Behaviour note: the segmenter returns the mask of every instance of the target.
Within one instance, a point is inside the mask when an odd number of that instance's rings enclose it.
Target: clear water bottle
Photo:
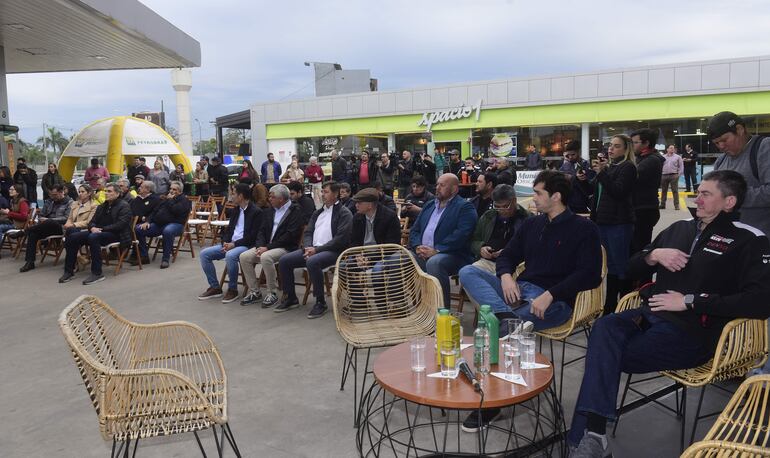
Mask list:
[[[490,339],[488,330],[486,324],[483,320],[479,320],[478,326],[474,332],[474,364],[476,371],[482,374],[488,374],[490,371]]]

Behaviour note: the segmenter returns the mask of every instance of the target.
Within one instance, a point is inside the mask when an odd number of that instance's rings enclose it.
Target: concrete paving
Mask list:
[[[20,274],[21,260],[9,259],[6,251],[0,263],[0,341],[3,350],[0,401],[4,415],[0,437],[0,457],[108,457],[111,443],[100,438],[96,416],[56,321],[61,310],[81,294],[96,294],[129,320],[146,323],[185,319],[198,324],[210,333],[222,354],[229,378],[228,397],[231,426],[244,457],[357,457],[352,414],[352,390],[339,391],[344,343],[336,331],[331,313],[318,320],[306,320],[307,306],[280,315],[269,309],[195,299],[205,286],[198,261],[183,253],[170,269],[160,271],[158,261],[139,271],[129,266],[115,278],[108,269],[107,280],[89,287],[79,284],[86,274],[78,274],[75,281],[61,285],[56,282],[62,271],[61,265],[52,267],[50,259],[31,272]],[[616,457],[677,456],[679,421],[657,406],[647,406],[624,417],[617,438],[612,441]],[[138,457],[176,457],[199,456],[194,436],[189,434],[152,439],[140,443]],[[565,373],[564,408],[569,420],[583,371],[581,362],[570,367]],[[706,397],[709,410],[720,410],[728,397],[712,389]],[[684,211],[665,210],[659,228],[689,215]],[[211,432],[201,434],[210,454],[215,454]],[[472,316],[468,312],[464,320],[466,334],[471,334]],[[697,436],[703,436],[708,426],[702,426]],[[691,396],[690,407],[698,400]]]

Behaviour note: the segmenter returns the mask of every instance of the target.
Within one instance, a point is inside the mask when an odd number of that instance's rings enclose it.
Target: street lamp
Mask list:
[[[199,128],[199,133],[198,152],[199,154],[197,155],[201,156],[201,151],[202,145],[201,147],[202,137],[202,129],[200,121],[199,122],[198,118],[195,118],[195,120],[198,124]]]

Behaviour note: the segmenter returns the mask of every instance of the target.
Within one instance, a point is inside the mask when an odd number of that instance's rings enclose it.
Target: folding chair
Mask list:
[[[113,250],[118,256],[117,264],[114,273],[115,277],[120,271],[124,261],[128,258],[132,250],[136,250],[138,254],[139,246],[135,231],[135,227],[139,217],[132,217],[131,228],[132,240],[130,245],[122,249],[120,242],[114,242],[101,247],[102,252],[105,265],[109,265],[109,256]],[[141,259],[141,256],[137,256],[139,270],[143,270]]]
[[[64,249],[64,235],[52,235],[39,240],[36,242],[36,251],[41,254],[40,265],[44,262],[45,258],[50,254],[54,257],[53,265],[56,265]]]
[[[0,243],[0,254],[3,248],[7,248],[10,252],[14,259],[18,259],[21,252],[25,250],[26,240],[27,235],[26,232],[29,227],[34,221],[35,216],[40,210],[36,208],[30,208],[28,214],[26,221],[21,229],[11,229],[5,232]]]

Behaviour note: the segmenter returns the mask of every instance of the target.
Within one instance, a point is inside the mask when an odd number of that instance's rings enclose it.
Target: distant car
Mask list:
[[[241,173],[243,168],[242,164],[238,163],[239,164],[227,164],[226,167],[228,170],[228,177],[232,182],[233,178],[236,182]]]

